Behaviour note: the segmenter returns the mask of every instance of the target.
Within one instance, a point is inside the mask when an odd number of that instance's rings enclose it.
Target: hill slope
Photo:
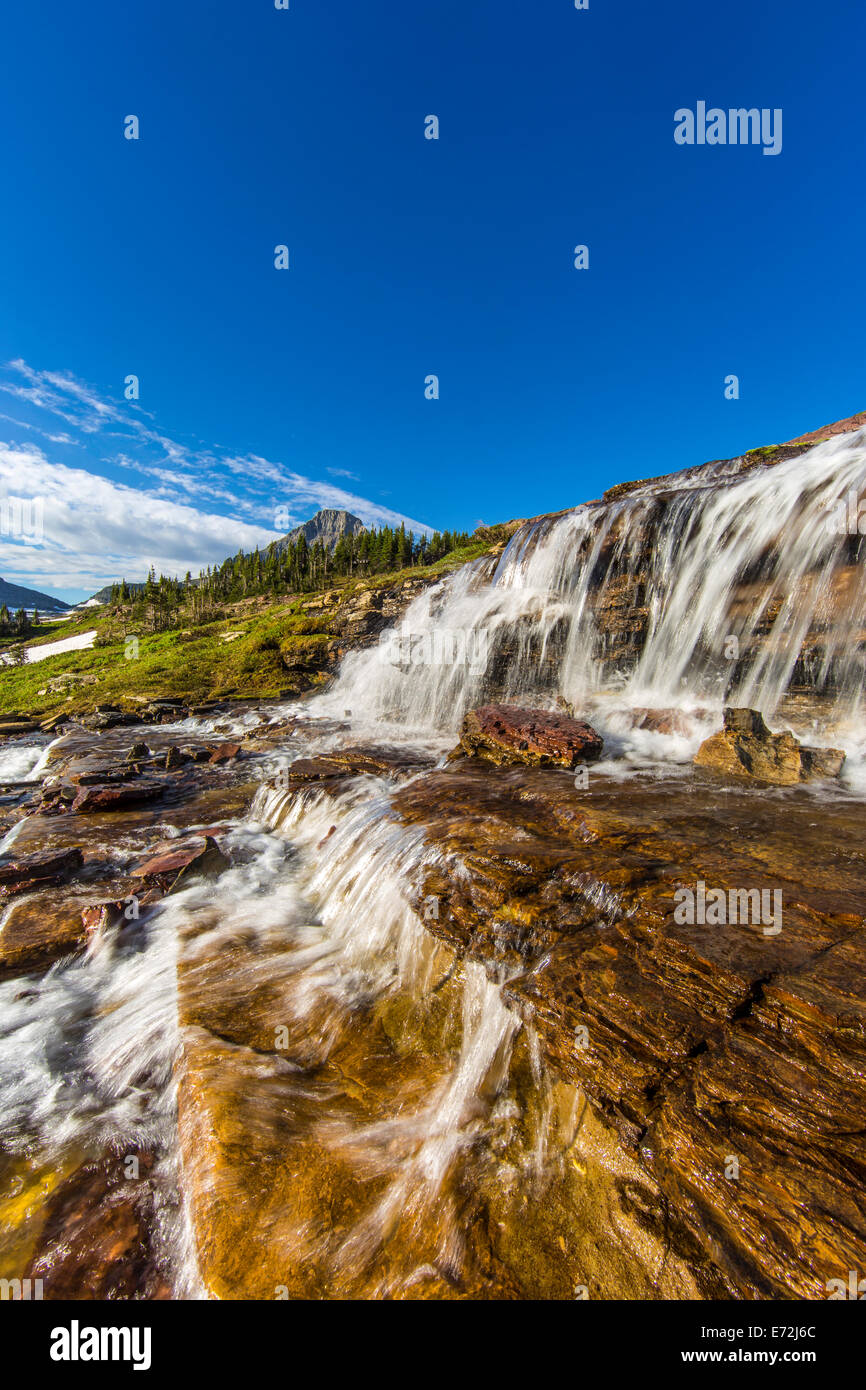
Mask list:
[[[35,607],[46,612],[61,613],[67,611],[70,605],[63,601],[36,590],[10,583],[0,578],[0,605],[5,604],[11,612],[21,608],[29,610]]]

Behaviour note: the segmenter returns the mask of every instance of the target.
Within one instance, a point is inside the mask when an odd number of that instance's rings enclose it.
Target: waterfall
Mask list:
[[[442,854],[392,808],[393,784],[381,776],[356,776],[333,796],[311,787],[293,796],[265,778],[298,756],[316,756],[339,742],[390,741],[442,754],[452,747],[465,710],[491,699],[551,707],[565,700],[605,733],[607,777],[627,776],[630,760],[687,762],[728,703],[748,704],[773,717],[810,724],[810,743],[829,736],[854,754],[848,765],[865,786],[861,713],[866,657],[866,579],[857,499],[866,492],[866,430],[837,437],[771,466],[746,458],[639,483],[561,514],[523,523],[500,554],[468,564],[422,593],[374,647],[348,654],[332,687],[308,702],[283,743],[255,753],[263,780],[249,814],[219,832],[233,867],[156,905],[142,925],[97,938],[85,954],[26,979],[0,983],[0,1127],[19,1173],[66,1175],[109,1152],[153,1151],[158,1253],[178,1297],[201,1295],[193,1222],[186,1209],[176,1073],[189,1034],[261,1011],[262,1027],[251,1044],[224,1042],[242,1093],[267,1078],[280,1087],[295,1142],[323,1148],[355,1175],[365,1194],[345,1228],[307,1230],[302,1218],[288,1254],[294,1266],[327,1265],[329,1293],[401,1292],[427,1280],[457,1281],[466,1263],[466,1204],[475,1191],[520,1226],[524,1192],[563,1159],[578,1127],[576,1093],[554,1096],[538,1039],[503,1002],[498,963],[456,959],[418,916],[416,893]],[[35,742],[6,752],[6,777],[40,780],[58,743]],[[602,921],[622,915],[622,905],[607,884],[591,879],[584,889]],[[161,829],[171,836],[213,829],[213,807],[199,826],[167,807]],[[679,712],[670,732],[644,731],[630,716],[650,709]],[[216,1022],[184,1023],[191,1002],[214,1004]],[[264,714],[275,722],[300,715],[301,706],[278,706]],[[230,1166],[209,1176],[215,1191],[235,1180]],[[267,1030],[276,1019],[289,1040],[271,1048]],[[248,1111],[266,1132],[274,1117],[265,1106]],[[235,716],[236,732],[254,728],[258,712]],[[276,1128],[269,1163],[287,1162]],[[213,725],[191,719],[174,731],[183,736]],[[25,822],[19,821],[0,846],[8,853]]]
[[[466,709],[489,698],[551,705],[557,695],[574,703],[661,707],[748,704],[771,716],[795,687],[823,700],[824,717],[833,723],[856,718],[862,697],[865,647],[861,628],[866,590],[857,499],[866,493],[866,431],[832,438],[775,466],[715,464],[635,486],[624,495],[522,525],[494,567],[486,560],[464,568],[412,602],[400,628],[387,634],[376,648],[347,656],[335,689],[318,703],[335,712],[350,708],[356,721],[454,733]]]

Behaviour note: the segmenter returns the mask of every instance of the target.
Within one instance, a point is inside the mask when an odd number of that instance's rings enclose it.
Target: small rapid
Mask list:
[[[581,1098],[549,1076],[534,1030],[504,1003],[505,965],[457,958],[423,914],[421,887],[443,853],[393,811],[393,781],[370,773],[343,779],[338,793],[286,787],[289,765],[350,743],[392,744],[443,764],[467,709],[491,699],[576,710],[604,734],[606,752],[592,774],[606,780],[683,775],[727,703],[746,704],[849,752],[844,784],[816,797],[866,795],[866,728],[863,721],[865,578],[860,539],[829,524],[842,501],[866,487],[866,437],[861,433],[835,438],[767,469],[712,465],[521,526],[498,557],[478,560],[424,591],[376,645],[347,655],[330,689],[306,702],[187,720],[161,732],[167,737],[283,731],[251,759],[255,784],[245,816],[208,804],[200,818],[162,818],[166,838],[215,833],[230,864],[217,878],[161,899],[137,920],[97,934],[85,951],[35,974],[0,982],[0,1233],[13,1229],[27,1203],[106,1155],[146,1162],[156,1278],[176,1298],[206,1297],[218,1284],[201,1260],[213,1259],[228,1194],[265,1204],[257,1218],[286,1268],[292,1296],[403,1296],[427,1286],[445,1297],[473,1267],[498,1289],[498,1265],[466,1233],[485,1227],[518,1231],[548,1181],[573,1168],[589,1184],[573,1153]],[[60,740],[9,743],[0,755],[0,780],[38,783],[49,775],[65,744]],[[604,883],[593,884],[602,924],[612,900]],[[0,847],[8,855],[25,825],[17,821]],[[247,1237],[240,1217],[231,1238],[240,1248]],[[623,1161],[603,1151],[608,1171]]]

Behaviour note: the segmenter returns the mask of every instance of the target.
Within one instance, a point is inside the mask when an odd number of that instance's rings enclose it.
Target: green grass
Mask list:
[[[814,447],[814,443],[819,441],[769,446],[763,446],[747,451],[744,457],[749,460],[760,461],[769,461],[784,450],[786,453],[791,450],[797,450],[805,452]]]
[[[0,670],[0,714],[18,710],[48,715],[66,709],[81,713],[102,702],[133,706],[144,699],[164,697],[187,698],[194,702],[229,695],[272,697],[291,686],[291,677],[282,660],[281,647],[288,655],[293,642],[309,642],[309,638],[295,638],[271,611],[259,618],[211,623],[202,627],[139,636],[138,656],[127,660],[125,635],[135,635],[135,625],[130,623],[128,633],[111,639],[111,621],[89,622],[99,630],[98,644],[89,650],[60,653],[41,662]],[[50,680],[66,673],[96,677],[96,681],[51,690]],[[229,643],[219,640],[222,632],[241,631],[244,635]]]
[[[7,651],[19,645],[28,646],[41,645],[89,631],[95,627],[94,614],[98,614],[100,609],[89,610],[88,616],[79,619],[52,621],[43,618],[38,625],[23,639],[13,634],[0,637],[0,650]]]
[[[0,668],[0,715],[16,712],[47,716],[63,711],[82,714],[105,702],[133,709],[148,698],[173,697],[196,703],[226,697],[273,698],[285,691],[297,693],[324,680],[314,669],[322,664],[334,633],[330,621],[346,603],[355,601],[359,591],[395,587],[412,578],[444,575],[490,551],[491,541],[483,539],[450,553],[430,567],[415,567],[392,573],[335,581],[328,592],[332,597],[324,607],[321,592],[276,599],[263,609],[231,604],[216,619],[196,624],[190,611],[181,610],[178,627],[149,636],[144,630],[146,607],[140,602],[122,609],[105,606],[89,610],[79,619],[58,623],[41,623],[36,633],[25,639],[25,645],[38,645],[96,629],[97,635],[93,649],[61,653],[34,664]],[[88,681],[51,690],[50,681],[65,674],[88,677]],[[126,658],[126,639],[138,637],[138,656]],[[241,633],[229,643],[221,640],[224,634]],[[16,645],[15,639],[1,643],[4,649]]]

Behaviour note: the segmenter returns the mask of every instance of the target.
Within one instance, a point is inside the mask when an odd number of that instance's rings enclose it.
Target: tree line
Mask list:
[[[29,635],[39,626],[40,621],[38,610],[34,609],[32,618],[23,607],[18,609],[12,617],[7,606],[3,604],[0,608],[0,637],[25,637]]]
[[[206,612],[213,604],[264,594],[306,593],[325,589],[338,578],[386,573],[410,567],[429,565],[456,549],[471,543],[468,533],[447,531],[417,538],[402,525],[398,528],[384,527],[340,537],[332,554],[320,540],[309,545],[302,531],[295,540],[273,543],[264,550],[238,553],[218,566],[201,571],[196,579],[188,572],[183,580],[156,574],[152,566],[144,585],[127,583],[125,579],[111,587],[111,602],[115,604],[144,599],[147,604],[171,609],[189,600],[194,612]]]

